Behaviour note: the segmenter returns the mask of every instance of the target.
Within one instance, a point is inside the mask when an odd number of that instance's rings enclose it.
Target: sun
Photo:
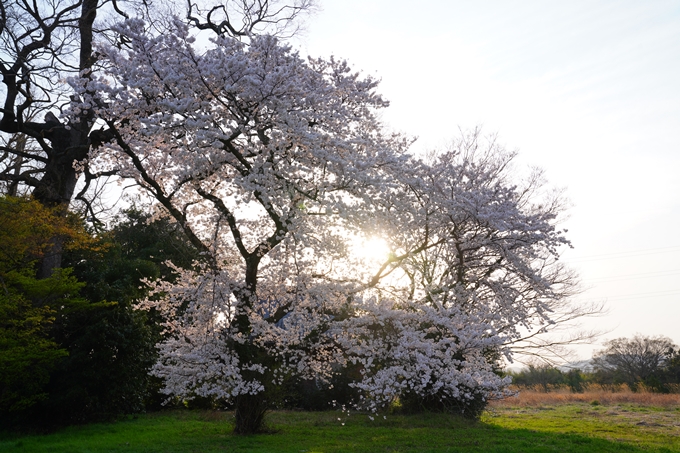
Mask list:
[[[365,238],[358,238],[353,242],[351,252],[354,257],[368,267],[383,263],[389,256],[390,252],[390,248],[386,240],[380,237],[373,236]]]

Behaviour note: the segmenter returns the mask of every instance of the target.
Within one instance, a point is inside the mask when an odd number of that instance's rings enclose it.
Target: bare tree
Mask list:
[[[649,337],[637,335],[631,339],[625,338],[619,338],[605,342],[605,349],[595,354],[593,364],[596,371],[609,374],[616,380],[627,384],[634,390],[639,383],[646,383],[653,375],[661,370],[672,357],[677,347],[669,338],[662,336]]]
[[[215,4],[203,5],[191,0],[187,0],[187,18],[192,25],[201,30],[210,30],[219,35],[225,35],[242,38],[264,33],[272,34],[282,37],[289,37],[299,32],[300,22],[295,19],[304,14],[309,13],[315,7],[314,0],[288,0],[284,1],[276,0],[233,0]]]
[[[116,172],[92,172],[88,163],[89,152],[113,138],[111,131],[98,125],[93,105],[82,104],[82,98],[93,98],[92,86],[82,90],[67,84],[69,76],[87,80],[102,69],[96,43],[105,40],[124,47],[126,43],[119,35],[110,32],[109,23],[129,17],[153,18],[154,14],[146,0],[75,0],[39,1],[8,0],[0,2],[0,70],[2,77],[0,88],[0,133],[4,133],[0,147],[0,180],[8,193],[29,193],[46,206],[59,207],[65,212],[73,198],[83,202],[88,215],[94,215],[92,199],[86,195],[97,178],[112,175]],[[312,6],[312,0],[295,0],[289,3],[266,0],[226,1],[213,7],[189,1],[186,6],[188,22],[197,28],[237,36],[248,36],[258,32],[281,33],[294,31],[293,20]],[[49,275],[61,263],[61,243],[56,237],[52,252],[43,260],[39,274],[42,278]],[[151,24],[159,31],[163,22],[155,15],[157,20]],[[83,181],[82,190],[75,192],[79,179]],[[69,109],[68,120],[60,115]]]

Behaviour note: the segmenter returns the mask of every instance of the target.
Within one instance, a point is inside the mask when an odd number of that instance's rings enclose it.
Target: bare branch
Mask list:
[[[289,37],[295,34],[299,29],[299,21],[302,15],[311,13],[315,6],[315,0],[296,0],[285,2],[274,0],[228,0],[221,4],[204,7],[200,4],[191,0],[187,0],[187,18],[192,25],[201,30],[210,30],[220,36],[224,35],[239,38],[249,37],[258,34],[266,33],[282,37]]]

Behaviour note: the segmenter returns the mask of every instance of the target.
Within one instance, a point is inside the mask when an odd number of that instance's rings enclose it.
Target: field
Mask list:
[[[549,433],[586,437],[592,440],[606,440],[613,451],[680,451],[680,394],[660,394],[644,392],[634,393],[626,390],[617,392],[605,391],[595,387],[583,393],[572,393],[565,390],[546,393],[535,391],[523,391],[517,396],[492,403],[483,421],[492,425],[512,430],[524,429],[544,434]],[[582,451],[611,451],[588,447]],[[547,449],[539,451],[552,451]]]
[[[536,406],[575,403],[616,404],[633,404],[647,406],[656,406],[668,408],[680,407],[680,391],[668,394],[656,393],[646,391],[632,392],[625,384],[615,387],[614,391],[608,388],[592,384],[587,386],[585,391],[581,393],[574,393],[565,388],[552,389],[548,392],[540,391],[539,389],[518,391],[516,396],[493,402],[491,407],[526,406]]]
[[[113,423],[72,427],[49,435],[21,436],[5,433],[0,438],[0,452],[53,452],[57,453],[142,452],[421,452],[680,452],[680,395],[665,395],[600,392],[592,392],[584,394],[523,392],[519,397],[493,403],[479,423],[448,415],[428,414],[413,416],[391,415],[371,421],[366,414],[344,415],[338,412],[274,412],[268,417],[273,433],[239,438],[231,434],[231,412],[190,411],[164,412],[133,417]]]

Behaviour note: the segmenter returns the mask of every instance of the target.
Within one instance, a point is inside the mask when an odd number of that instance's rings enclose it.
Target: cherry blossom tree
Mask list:
[[[158,203],[158,214],[174,218],[203,257],[192,270],[178,269],[175,282],[156,282],[154,296],[143,303],[164,313],[167,339],[159,345],[160,359],[152,372],[165,380],[165,392],[183,398],[209,395],[235,402],[237,434],[260,431],[265,413],[273,404],[277,387],[292,375],[327,381],[337,367],[352,364],[362,372],[353,385],[362,392],[356,407],[376,411],[407,395],[433,399],[474,413],[509,383],[494,373],[495,362],[501,355],[511,356],[514,343],[550,328],[564,311],[575,281],[558,260],[558,249],[569,244],[556,225],[562,207],[559,197],[542,196],[540,178],[533,177],[523,186],[514,184],[507,168],[513,156],[494,145],[478,151],[477,135],[426,161],[407,155],[409,138],[386,132],[377,115],[388,104],[377,92],[377,81],[353,72],[343,60],[303,58],[275,37],[250,35],[246,41],[230,35],[217,36],[208,47],[197,46],[188,26],[176,20],[165,33],[152,33],[144,20],[128,20],[114,29],[126,46],[101,46],[98,50],[109,72],[71,80],[76,96],[68,112],[76,119],[83,109],[91,110],[112,140],[88,155],[87,164],[101,172],[114,172],[133,181]],[[391,252],[369,260],[354,252],[356,244],[377,236],[384,238]]]

